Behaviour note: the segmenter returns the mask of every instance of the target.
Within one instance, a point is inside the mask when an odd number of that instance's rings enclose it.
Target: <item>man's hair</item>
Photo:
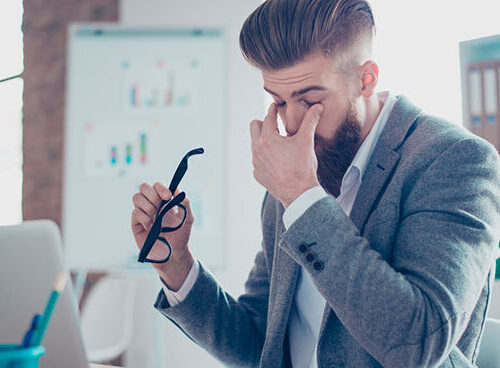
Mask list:
[[[330,56],[340,55],[355,43],[361,40],[367,40],[371,42],[375,28],[372,10],[368,2],[361,0],[266,0],[247,18],[240,33],[240,46],[245,59],[258,68],[266,70],[275,70],[295,65],[313,52],[321,51]]]

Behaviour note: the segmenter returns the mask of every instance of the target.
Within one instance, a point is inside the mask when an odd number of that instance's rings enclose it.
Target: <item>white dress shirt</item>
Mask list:
[[[317,368],[316,353],[321,324],[326,304],[325,300],[316,288],[308,272],[301,266],[289,322],[289,338],[291,357],[293,367],[302,368]],[[369,160],[381,133],[396,102],[396,98],[388,92],[378,93],[379,100],[384,104],[370,132],[358,150],[342,181],[339,195],[336,199],[339,205],[344,211],[349,216]],[[282,216],[286,230],[311,206],[317,201],[328,195],[321,186],[317,186],[306,191],[291,203]],[[195,261],[182,287],[176,293],[163,284],[163,289],[170,305],[174,306],[183,301],[193,286],[199,273],[199,263]]]

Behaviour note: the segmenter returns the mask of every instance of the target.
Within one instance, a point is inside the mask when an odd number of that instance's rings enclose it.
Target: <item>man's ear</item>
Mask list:
[[[378,82],[378,74],[379,72],[378,65],[374,62],[370,60],[363,64],[360,68],[361,74],[361,94],[365,97],[371,97],[375,92],[375,88]]]

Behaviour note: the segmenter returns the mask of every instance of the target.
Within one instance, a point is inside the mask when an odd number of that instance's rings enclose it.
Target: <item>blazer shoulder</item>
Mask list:
[[[456,144],[461,141],[466,141],[466,145],[472,149],[476,154],[479,153],[486,156],[494,155],[498,156],[496,148],[490,143],[484,139],[472,133],[463,127],[441,118],[426,114],[421,114],[409,130],[404,143],[401,147],[401,153],[413,155],[416,153],[423,154],[427,153],[429,155],[435,157],[442,153]]]

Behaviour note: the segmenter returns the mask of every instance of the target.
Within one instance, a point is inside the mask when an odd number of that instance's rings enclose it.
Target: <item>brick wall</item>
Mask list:
[[[24,44],[24,69],[23,116],[23,192],[22,197],[23,219],[52,219],[61,227],[62,194],[65,97],[66,56],[67,29],[70,22],[118,21],[118,0],[25,0],[23,20]],[[89,290],[103,275],[99,274],[89,274],[80,305],[84,303]],[[120,364],[122,356],[108,363]]]
[[[24,43],[23,144],[23,216],[24,220],[46,218],[51,219],[61,225],[63,161],[65,93],[66,53],[67,29],[70,22],[118,21],[118,0],[25,0],[23,21]]]

